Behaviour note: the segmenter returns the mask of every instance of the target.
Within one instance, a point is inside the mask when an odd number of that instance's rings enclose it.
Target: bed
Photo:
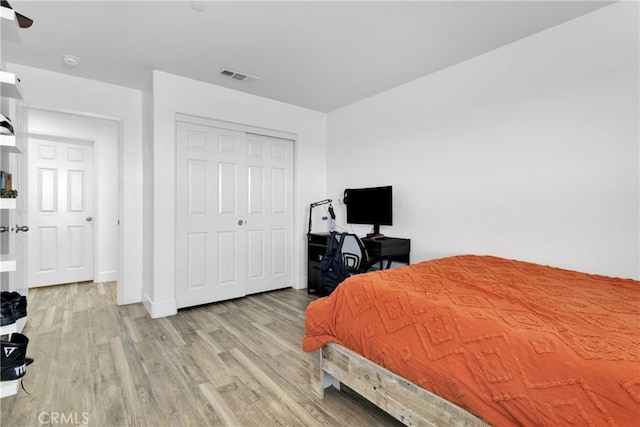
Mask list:
[[[321,397],[326,386],[345,384],[407,425],[583,425],[638,426],[640,417],[640,282],[628,279],[611,278],[489,256],[464,255],[423,262],[393,269],[352,276],[341,284],[330,296],[313,301],[306,309],[303,349],[311,354],[312,388]]]

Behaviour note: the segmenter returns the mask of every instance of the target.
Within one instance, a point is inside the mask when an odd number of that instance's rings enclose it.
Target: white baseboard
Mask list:
[[[293,284],[292,288],[298,290],[307,288],[307,276],[305,275],[300,277],[299,277],[297,281]]]
[[[141,288],[139,287],[135,289],[129,289],[125,286],[121,286],[118,281],[117,297],[117,301],[116,301],[118,305],[125,305],[143,302]]]
[[[171,300],[159,302],[153,302],[143,289],[142,292],[142,302],[149,314],[151,318],[157,318],[171,316],[177,314],[177,305],[175,300]]]
[[[118,272],[115,270],[111,271],[109,271],[99,272],[94,275],[94,282],[99,283],[101,283],[113,281],[117,281],[118,279]]]

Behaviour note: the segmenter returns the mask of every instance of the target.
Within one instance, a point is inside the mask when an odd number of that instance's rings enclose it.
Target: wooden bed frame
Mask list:
[[[324,389],[332,385],[339,389],[341,382],[407,426],[465,426],[484,427],[489,426],[485,422],[459,407],[379,366],[356,353],[334,343],[329,343],[310,354],[311,366],[311,385],[314,393],[323,399]]]

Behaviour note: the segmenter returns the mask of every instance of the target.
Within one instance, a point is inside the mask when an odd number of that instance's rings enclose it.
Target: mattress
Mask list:
[[[393,269],[353,276],[346,280],[330,295],[311,302],[305,313],[305,333],[302,344],[304,351],[313,352],[330,341],[355,351],[373,362],[446,399],[494,425],[639,425],[640,407],[640,281],[593,275],[496,257],[465,255],[423,262]]]

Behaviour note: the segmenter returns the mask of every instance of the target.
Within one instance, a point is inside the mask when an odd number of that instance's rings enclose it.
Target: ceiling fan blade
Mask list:
[[[16,16],[17,21],[20,28],[28,28],[32,25],[34,21],[31,19],[21,14],[14,11]],[[1,6],[13,10],[13,9],[7,0],[2,0],[1,2]]]
[[[21,14],[16,12],[16,16],[18,24],[20,28],[28,28],[32,25],[34,21],[31,19]]]

